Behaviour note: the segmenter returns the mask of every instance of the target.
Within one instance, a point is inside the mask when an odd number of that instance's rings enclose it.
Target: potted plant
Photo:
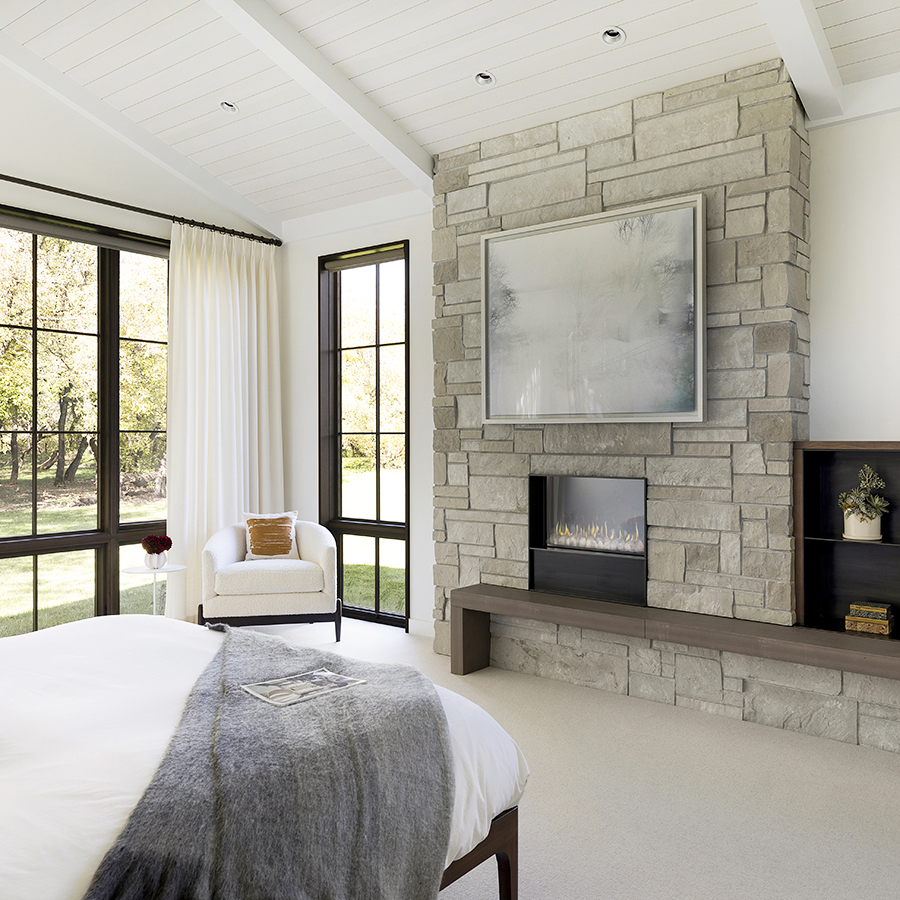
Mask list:
[[[844,539],[875,541],[881,540],[881,518],[887,511],[890,502],[874,492],[885,487],[885,481],[868,465],[864,465],[859,474],[859,486],[850,491],[839,494],[838,501],[844,513],[844,531],[843,535]]]
[[[142,548],[146,551],[145,564],[149,569],[160,569],[166,565],[166,552],[172,547],[172,541],[167,535],[149,535],[141,541]]]

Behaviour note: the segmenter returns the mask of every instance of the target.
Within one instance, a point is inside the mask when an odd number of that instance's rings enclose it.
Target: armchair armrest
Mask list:
[[[244,559],[246,554],[246,532],[242,523],[225,527],[212,536],[207,542],[202,553],[202,598],[204,602],[215,597],[215,575],[218,570],[226,566]]]
[[[336,599],[336,545],[334,537],[328,529],[317,523],[309,521],[298,520],[295,525],[295,530],[299,555],[301,559],[307,560],[315,563],[322,568],[324,575],[324,594]]]

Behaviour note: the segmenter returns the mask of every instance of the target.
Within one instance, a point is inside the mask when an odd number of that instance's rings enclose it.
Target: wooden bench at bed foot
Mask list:
[[[486,838],[466,855],[455,861],[445,870],[441,883],[441,890],[448,886],[492,856],[496,856],[498,868],[500,900],[517,900],[518,864],[518,808],[514,807],[501,813],[493,819],[490,831]]]

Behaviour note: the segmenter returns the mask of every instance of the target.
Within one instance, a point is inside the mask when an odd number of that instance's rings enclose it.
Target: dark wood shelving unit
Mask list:
[[[900,612],[900,442],[795,442],[794,447],[794,498],[795,584],[798,624],[833,631],[844,631],[844,616],[848,614],[850,603],[864,601],[892,604],[896,618]],[[837,502],[838,493],[852,489],[858,482],[858,473],[864,464],[870,465],[887,483],[881,492],[890,502],[889,513],[882,518],[882,542],[851,541],[843,539],[843,514]],[[889,640],[897,640],[897,632]]]

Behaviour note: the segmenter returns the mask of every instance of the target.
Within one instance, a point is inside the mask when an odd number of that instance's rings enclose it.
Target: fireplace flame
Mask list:
[[[553,533],[548,536],[548,545],[567,547],[578,549],[599,550],[638,553],[644,553],[644,543],[641,539],[638,526],[634,525],[633,529],[625,529],[605,520],[601,525],[593,524],[586,526],[577,525],[572,528],[566,523],[557,522]]]

